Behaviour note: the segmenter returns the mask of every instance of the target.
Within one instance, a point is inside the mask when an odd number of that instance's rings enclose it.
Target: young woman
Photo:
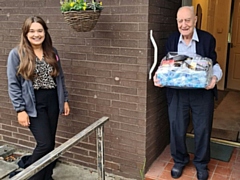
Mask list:
[[[45,22],[41,17],[33,16],[26,19],[22,27],[21,39],[19,45],[10,51],[7,64],[8,88],[10,98],[17,113],[17,117],[19,124],[30,129],[36,141],[36,146],[31,156],[27,156],[21,159],[18,163],[20,168],[25,168],[33,163],[54,149],[55,143],[55,138],[59,114],[65,115],[65,116],[69,115],[70,110],[68,102],[68,94],[65,87],[64,77],[57,51],[52,45],[52,41]],[[52,163],[31,178],[35,180],[50,180],[53,172],[54,163]],[[18,170],[9,176],[13,176],[19,172]]]

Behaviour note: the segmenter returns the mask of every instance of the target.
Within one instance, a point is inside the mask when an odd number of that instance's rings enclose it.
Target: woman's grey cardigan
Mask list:
[[[30,117],[37,117],[36,104],[33,85],[32,86],[32,81],[28,80],[25,80],[22,76],[18,75],[17,76],[17,71],[20,61],[17,48],[15,48],[10,51],[8,58],[7,65],[8,87],[8,92],[13,105],[15,110],[18,111],[25,110]],[[59,111],[61,115],[64,111],[64,102],[68,102],[68,93],[65,86],[64,76],[63,73],[59,57],[57,53],[56,49],[54,49],[56,56],[59,68],[59,74],[56,78],[57,89],[59,105]]]

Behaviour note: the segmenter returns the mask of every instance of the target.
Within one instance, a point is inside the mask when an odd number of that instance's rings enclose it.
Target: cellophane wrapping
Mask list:
[[[177,88],[204,88],[208,85],[210,80],[211,80],[212,74],[212,61],[210,58],[199,56],[201,55],[195,54],[187,54],[174,52],[170,52],[162,59],[159,67],[156,73],[156,76],[162,86]]]

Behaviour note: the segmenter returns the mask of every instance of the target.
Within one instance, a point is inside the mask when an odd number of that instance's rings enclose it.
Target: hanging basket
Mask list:
[[[80,32],[88,32],[92,30],[95,26],[100,16],[101,12],[101,10],[95,10],[97,11],[91,10],[88,10],[84,11],[70,11],[62,12],[63,15],[65,20],[75,31]]]

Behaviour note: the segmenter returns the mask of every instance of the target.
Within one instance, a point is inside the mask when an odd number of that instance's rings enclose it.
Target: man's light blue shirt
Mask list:
[[[196,28],[194,28],[194,30],[192,38],[189,44],[188,45],[184,42],[183,37],[184,36],[180,35],[178,45],[178,52],[182,54],[182,53],[185,54],[196,54],[196,42],[199,42],[199,40],[196,30]],[[217,77],[218,81],[222,78],[222,71],[218,63],[216,63],[213,67],[213,75],[215,75]]]

